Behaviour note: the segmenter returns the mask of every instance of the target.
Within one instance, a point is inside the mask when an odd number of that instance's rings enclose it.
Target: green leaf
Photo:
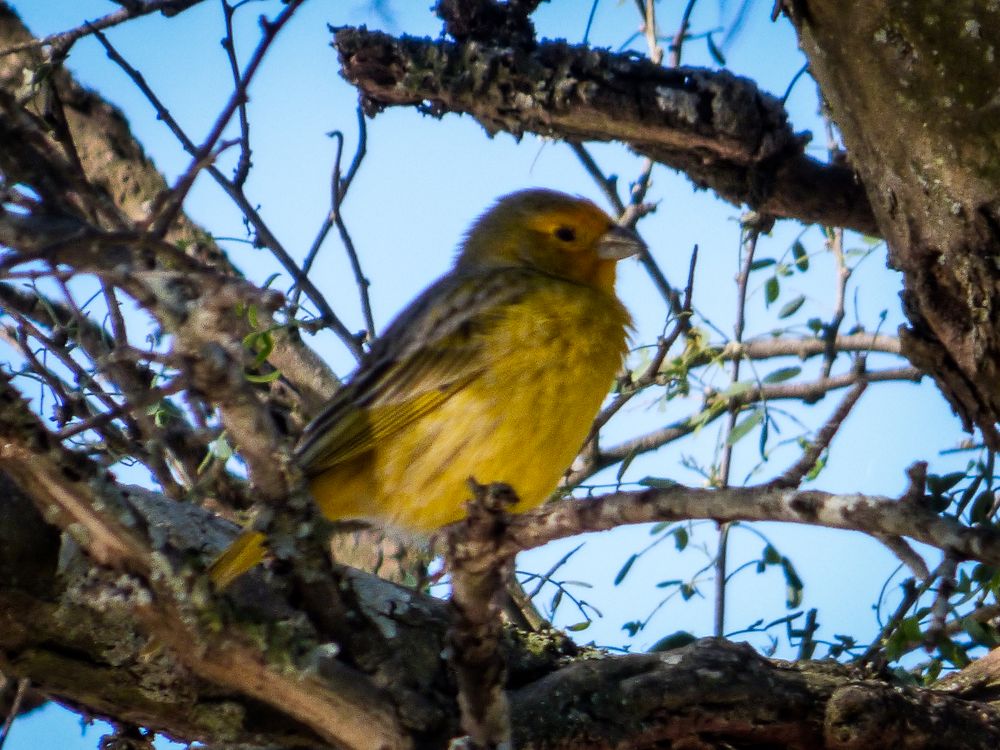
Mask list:
[[[650,528],[649,533],[651,535],[658,535],[670,525],[670,523],[663,521],[655,524]]]
[[[666,478],[655,477],[647,476],[637,482],[638,485],[652,488],[663,489],[670,489],[679,486],[679,483],[674,480]]]
[[[218,460],[224,464],[233,456],[234,452],[227,439],[226,433],[224,430],[216,439],[209,443],[207,453],[195,471],[200,475],[206,470],[213,460]]]
[[[992,647],[996,644],[996,634],[986,625],[971,618],[966,618],[962,620],[962,628],[972,639],[976,643],[983,646]]]
[[[795,608],[801,604],[804,585],[798,575],[791,561],[786,557],[782,556],[780,561],[786,582],[786,606],[789,608]]]
[[[763,413],[760,409],[755,411],[735,425],[726,440],[726,444],[730,446],[735,445],[738,441],[744,437],[756,426],[762,421]]]
[[[780,293],[780,285],[777,276],[772,276],[765,284],[765,301],[767,306],[774,302],[778,297]]]
[[[969,511],[969,520],[973,523],[989,523],[990,517],[990,513],[993,509],[993,504],[997,501],[991,490],[984,490],[975,496],[977,497],[972,503],[972,507]]]
[[[245,379],[249,382],[259,384],[264,384],[273,382],[281,377],[281,370],[273,370],[267,373],[259,374],[245,373]]]
[[[613,585],[617,586],[624,580],[631,568],[638,558],[638,554],[632,553],[626,562],[619,571],[614,580]]]
[[[927,480],[927,487],[933,495],[940,495],[956,486],[962,480],[966,477],[966,472],[953,472],[948,474],[940,476],[936,475],[928,475]]]
[[[738,381],[725,389],[719,393],[719,396],[726,399],[738,396],[748,392],[752,390],[755,384],[751,381],[747,380],[748,381]]]
[[[670,635],[664,637],[659,640],[650,647],[649,652],[660,652],[667,651],[682,647],[694,642],[697,638],[689,632],[685,631],[678,631]]]
[[[787,318],[795,314],[801,307],[805,301],[805,295],[799,295],[783,305],[778,314],[778,318],[781,319]]]
[[[792,253],[797,269],[803,272],[807,271],[809,267],[809,260],[808,255],[804,247],[800,241],[796,240],[792,247]]]
[[[970,660],[965,650],[959,645],[952,641],[944,641],[938,644],[939,652],[944,659],[960,669],[968,666]]]
[[[807,481],[815,480],[825,467],[827,460],[827,455],[825,451],[817,460],[813,467],[809,471],[804,478]]]
[[[678,551],[683,551],[687,546],[689,539],[689,535],[686,529],[682,527],[678,527],[673,533],[675,540],[675,546]]]
[[[984,564],[977,564],[973,569],[971,578],[978,583],[982,584],[991,580],[997,572],[994,567]]]
[[[641,622],[637,621],[631,621],[623,624],[621,629],[627,631],[630,637],[634,637],[642,628]]]
[[[764,549],[762,554],[762,558],[765,563],[769,565],[779,564],[781,562],[782,556],[773,545],[767,544]]]
[[[770,373],[763,378],[762,382],[766,384],[771,384],[783,382],[791,379],[797,376],[802,372],[802,368],[797,366],[781,368]]]
[[[585,630],[591,626],[591,620],[576,623],[565,627],[565,630],[572,632],[579,632]]]
[[[776,263],[775,259],[771,258],[762,258],[752,262],[749,269],[751,272],[775,265]]]
[[[808,328],[816,334],[818,334],[824,329],[824,325],[821,319],[817,318],[810,318],[806,324]]]
[[[685,582],[678,578],[672,578],[668,581],[660,581],[657,585],[656,583],[656,588],[661,589],[666,589],[672,586],[679,586]]]
[[[234,452],[228,441],[225,431],[220,436],[210,443],[210,449],[215,457],[224,462],[233,456]]]
[[[625,473],[632,462],[638,454],[638,451],[633,450],[627,455],[620,465],[616,474],[616,482],[620,484],[623,482],[623,478]]]
[[[672,579],[659,582],[656,585],[657,588],[666,588],[674,586],[679,586],[684,582],[680,579]]]

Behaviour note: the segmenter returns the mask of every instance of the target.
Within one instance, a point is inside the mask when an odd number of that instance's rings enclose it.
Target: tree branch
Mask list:
[[[531,51],[515,47],[495,47],[479,42],[455,43],[389,35],[347,27],[336,30],[335,38],[344,76],[361,91],[366,110],[371,116],[388,106],[413,106],[438,116],[450,111],[471,114],[492,134],[503,130],[517,136],[527,132],[570,140],[622,141],[637,152],[687,174],[697,186],[711,189],[727,201],[780,217],[852,228],[872,235],[878,232],[862,187],[847,167],[819,163],[803,154],[804,138],[793,133],[779,100],[759,91],[751,81],[726,73],[689,68],[665,69],[647,60],[559,42],[543,42]]]
[[[694,519],[712,519],[718,522],[739,521],[778,521],[908,537],[951,553],[959,559],[973,559],[1000,566],[1000,531],[991,527],[968,527],[952,518],[935,513],[918,503],[901,501],[890,497],[794,490],[765,486],[714,489],[689,488],[679,485],[675,487],[616,493],[590,499],[574,499],[555,502],[511,518],[508,545],[498,546],[497,555],[508,555],[513,550],[529,549],[571,535],[605,530],[626,524],[676,521]]]

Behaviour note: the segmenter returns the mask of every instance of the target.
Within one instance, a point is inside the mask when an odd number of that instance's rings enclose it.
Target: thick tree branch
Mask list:
[[[1000,202],[997,198],[995,87],[990,83],[994,69],[993,50],[1000,47],[1000,28],[995,7],[987,12],[979,0],[934,0],[916,7],[882,0],[847,5],[829,0],[781,3],[798,30],[802,49],[867,190],[871,208],[888,243],[890,264],[904,273],[904,307],[912,326],[902,332],[904,354],[916,365],[932,375],[968,429],[978,427],[994,450],[1000,445],[1000,388],[1000,311],[993,291],[1000,282],[1000,271],[994,260],[1000,249]]]
[[[201,618],[227,620],[233,606],[255,635],[257,655],[230,647],[224,649],[200,640],[183,643],[168,628],[190,633],[190,621],[167,620],[161,633],[147,616],[136,620],[133,604],[144,598],[140,580],[91,570],[72,548],[59,551],[59,539],[18,492],[0,481],[0,518],[0,561],[0,669],[14,678],[29,676],[40,688],[80,709],[149,726],[179,738],[316,749],[329,746],[304,726],[328,726],[344,716],[334,704],[309,703],[320,715],[295,719],[301,689],[311,691],[347,665],[377,671],[382,690],[354,716],[364,717],[375,708],[396,705],[418,748],[439,748],[459,732],[457,710],[442,653],[448,620],[445,603],[356,572],[346,574],[334,585],[339,592],[327,614],[326,646],[302,629],[301,597],[278,577],[252,576],[229,592],[227,605],[202,611]],[[992,673],[984,667],[964,681],[950,681],[951,694],[890,685],[839,665],[771,662],[745,646],[707,640],[663,653],[588,658],[564,639],[536,634],[524,642],[514,634],[506,643],[516,747],[528,748],[605,748],[616,741],[637,749],[662,747],[664,742],[811,750],[898,746],[904,729],[942,739],[941,747],[990,747],[996,744],[1000,718],[986,701],[996,696],[985,685]],[[195,506],[178,504],[131,487],[128,502],[148,528],[159,528],[160,552],[171,556],[221,548],[236,529]],[[194,662],[235,657],[236,662],[191,671],[178,666],[177,657]],[[313,676],[285,679],[305,647]],[[240,625],[228,623],[216,638],[222,643],[239,643]],[[366,725],[368,734],[359,746],[339,738],[339,746],[374,748],[376,725]],[[145,634],[150,627],[168,649],[154,648]],[[513,516],[514,524],[538,522]],[[250,680],[234,684],[234,674]]]
[[[803,154],[804,138],[792,133],[780,101],[758,90],[752,82],[727,73],[688,68],[666,69],[635,57],[547,41],[529,51],[519,47],[496,47],[476,42],[458,43],[387,35],[356,28],[341,28],[334,34],[344,77],[360,89],[367,112],[373,114],[388,106],[414,106],[436,115],[454,111],[473,115],[491,134],[504,130],[516,136],[529,132],[571,140],[622,141],[639,153],[686,173],[697,186],[714,190],[725,199],[769,214],[878,233],[862,188],[847,167],[817,163]]]
[[[1000,531],[991,527],[968,527],[954,519],[933,512],[920,502],[902,501],[888,497],[857,494],[837,494],[814,490],[803,491],[769,486],[698,489],[678,485],[674,487],[615,493],[595,498],[557,501],[533,511],[512,517],[508,534],[509,546],[502,545],[497,548],[497,556],[510,554],[512,549],[528,549],[575,534],[605,530],[626,524],[710,518],[719,522],[738,521],[778,521],[908,537],[953,554],[959,559],[973,559],[1000,566]]]

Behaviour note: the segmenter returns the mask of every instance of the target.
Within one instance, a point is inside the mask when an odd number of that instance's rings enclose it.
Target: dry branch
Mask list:
[[[780,101],[760,91],[752,82],[729,73],[690,68],[665,69],[641,58],[557,42],[542,42],[532,49],[493,46],[476,42],[455,43],[386,34],[348,27],[336,30],[335,43],[340,54],[343,75],[361,91],[367,112],[372,115],[388,106],[414,106],[438,116],[450,111],[471,114],[491,133],[506,131],[518,136],[526,132],[574,141],[621,141],[637,152],[687,174],[697,186],[713,190],[724,199],[772,215],[878,233],[862,188],[847,167],[822,164],[803,155],[804,138],[792,132]]]

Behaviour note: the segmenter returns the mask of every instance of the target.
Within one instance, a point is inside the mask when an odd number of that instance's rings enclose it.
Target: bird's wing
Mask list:
[[[426,291],[399,316],[381,337],[349,383],[339,391],[305,430],[296,451],[298,462],[308,474],[314,474],[367,452],[415,420],[430,413],[481,374],[494,353],[487,351],[488,330],[499,320],[506,306],[525,296],[538,280],[526,269],[498,269],[488,274],[446,276]]]

